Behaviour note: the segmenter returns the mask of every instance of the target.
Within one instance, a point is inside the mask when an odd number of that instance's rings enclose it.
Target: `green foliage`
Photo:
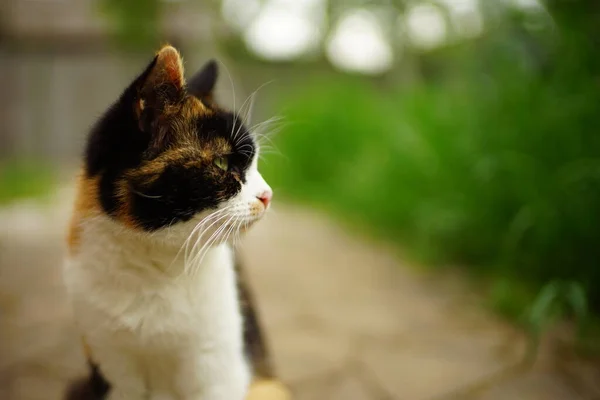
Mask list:
[[[471,45],[454,47],[419,63],[435,72],[423,83],[409,88],[387,85],[383,90],[368,82],[349,77],[306,77],[301,88],[291,89],[284,111],[290,123],[276,139],[276,146],[286,157],[271,157],[264,169],[275,187],[294,197],[327,207],[336,213],[360,221],[399,242],[435,263],[457,262],[468,266],[476,273],[494,277],[490,298],[495,307],[507,315],[520,316],[524,304],[533,301],[533,293],[541,291],[530,317],[533,324],[541,324],[547,308],[561,292],[580,315],[588,307],[600,311],[600,246],[600,136],[596,131],[600,92],[597,88],[600,57],[598,49],[600,2],[589,0],[547,0],[549,14],[519,15],[497,5],[496,1],[483,2],[489,35]],[[101,0],[102,8],[110,15],[124,44],[155,43],[162,4],[159,0]],[[565,291],[549,282],[580,282]],[[329,11],[353,4],[331,1]],[[401,11],[404,2],[393,2]]]
[[[6,162],[0,163],[0,204],[7,203],[21,198],[41,196],[49,192],[53,184],[53,176],[49,169],[38,164],[21,161],[22,162]]]
[[[581,333],[588,314],[588,308],[584,290],[582,286],[578,283],[574,282],[552,281],[544,286],[541,290],[530,308],[526,314],[526,320],[532,340],[529,355],[529,357],[534,357],[537,352],[542,334],[548,329],[557,321],[566,317],[574,316],[578,324],[580,333]]]
[[[159,39],[160,34],[159,25],[161,6],[161,0],[101,0],[99,4],[100,10],[108,17],[108,21],[114,26],[116,37],[121,45],[127,48],[137,49],[146,47],[155,46]]]
[[[273,157],[266,166],[269,178],[290,195],[325,205],[339,213],[362,221],[435,261],[463,263],[479,273],[503,277],[505,287],[495,286],[495,294],[508,314],[524,307],[508,302],[510,282],[516,282],[534,293],[548,282],[562,280],[580,282],[579,290],[570,291],[573,304],[584,304],[583,297],[596,312],[600,309],[600,270],[597,265],[600,255],[600,159],[600,137],[596,128],[600,97],[594,70],[585,66],[593,58],[577,40],[565,33],[564,40],[545,49],[544,57],[533,58],[534,53],[509,37],[490,37],[456,57],[443,59],[451,74],[410,88],[377,89],[369,82],[345,78],[315,80],[290,94],[285,110],[291,124],[275,138],[277,146],[287,159]],[[518,295],[525,302],[529,296]]]

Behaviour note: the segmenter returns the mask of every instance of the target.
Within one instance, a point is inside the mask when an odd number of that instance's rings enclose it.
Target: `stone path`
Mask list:
[[[249,234],[243,248],[250,277],[259,305],[277,367],[283,379],[290,384],[298,400],[443,400],[447,399],[484,400],[591,400],[600,398],[600,378],[588,369],[574,375],[586,378],[587,384],[575,383],[563,372],[559,374],[557,365],[567,365],[548,349],[534,366],[521,365],[526,343],[522,334],[481,308],[479,298],[471,293],[457,276],[429,275],[406,268],[399,257],[383,246],[352,235],[323,216],[303,209],[276,205],[274,211]],[[83,371],[83,361],[77,336],[73,330],[60,279],[60,265],[64,227],[69,210],[71,191],[67,188],[47,204],[26,201],[0,211],[0,400],[59,399],[65,383]]]

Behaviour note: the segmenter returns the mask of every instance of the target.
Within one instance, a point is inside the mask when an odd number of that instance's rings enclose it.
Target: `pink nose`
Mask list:
[[[262,194],[256,196],[263,204],[265,208],[268,207],[272,199],[273,194],[272,190],[265,190],[265,191],[261,193]]]

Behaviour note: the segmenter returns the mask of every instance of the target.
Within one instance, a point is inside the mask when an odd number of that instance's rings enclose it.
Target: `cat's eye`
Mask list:
[[[228,163],[228,159],[225,157],[217,157],[216,159],[215,157],[214,163],[217,167],[224,171],[227,171],[229,166]]]

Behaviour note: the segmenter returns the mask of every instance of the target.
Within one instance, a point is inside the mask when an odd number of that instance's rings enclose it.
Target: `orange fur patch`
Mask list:
[[[117,217],[121,223],[130,228],[135,229],[139,228],[138,224],[130,213],[132,193],[128,186],[128,182],[124,179],[117,181],[116,195],[120,200],[119,206],[117,212]]]
[[[89,346],[85,338],[85,337],[82,336],[81,338],[84,355],[85,355],[86,359],[90,361],[93,360],[91,348]]]
[[[76,195],[73,212],[67,234],[67,241],[69,254],[73,255],[77,252],[81,239],[82,229],[81,224],[84,219],[98,214],[102,212],[98,200],[98,192],[99,176],[91,179],[87,178],[82,170],[78,176],[76,186]]]
[[[292,400],[292,395],[288,388],[280,382],[275,380],[256,380],[251,385],[245,400]]]

